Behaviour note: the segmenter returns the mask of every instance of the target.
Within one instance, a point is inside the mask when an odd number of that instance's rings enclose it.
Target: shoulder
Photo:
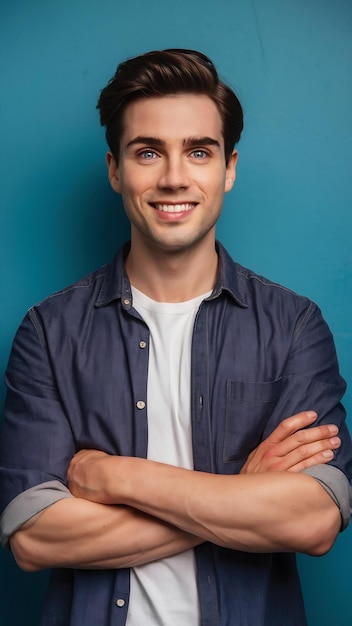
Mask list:
[[[77,281],[50,295],[32,307],[29,311],[29,316],[44,315],[48,313],[64,315],[67,310],[78,312],[81,309],[86,310],[90,308],[94,309],[120,297],[123,283],[124,285],[126,279],[124,271],[124,259],[127,243],[116,254],[111,263],[102,266],[86,275]]]
[[[224,288],[233,293],[234,297],[246,307],[251,307],[254,303],[257,305],[268,306],[277,304],[280,302],[284,305],[300,309],[317,308],[315,303],[305,296],[297,293],[291,289],[268,278],[234,261],[227,251],[221,245],[219,249],[222,267],[222,282]]]
[[[63,307],[69,302],[73,300],[78,301],[80,300],[85,301],[98,297],[101,287],[104,282],[105,277],[110,273],[111,264],[107,264],[89,273],[75,282],[70,284],[59,290],[49,295],[41,301],[35,304],[31,307],[30,311],[34,310],[38,312],[57,307]]]
[[[237,306],[231,308],[232,313],[238,317],[240,308],[241,312],[240,317],[248,325],[256,329],[260,328],[270,335],[290,337],[290,341],[294,342],[300,337],[304,336],[305,331],[312,333],[314,328],[319,333],[330,334],[329,330],[316,303],[307,297],[296,292],[234,261],[224,248],[219,248],[221,265],[221,278],[222,292],[226,292],[232,296],[232,300]]]
[[[64,338],[71,337],[72,341],[80,334],[90,332],[101,317],[99,312],[111,308],[102,306],[102,304],[109,303],[118,298],[121,291],[121,283],[123,279],[123,251],[119,250],[112,261],[89,273],[77,281],[54,293],[32,306],[27,312],[18,330],[17,335],[22,336],[25,332],[32,333],[34,328],[42,343],[60,337],[60,341]]]
[[[257,273],[250,269],[234,262],[235,270],[241,287],[246,294],[254,292],[258,292],[269,297],[278,297],[289,300],[294,300],[302,304],[307,304],[313,302],[306,296],[298,293],[284,285],[281,284],[274,281],[269,278]]]

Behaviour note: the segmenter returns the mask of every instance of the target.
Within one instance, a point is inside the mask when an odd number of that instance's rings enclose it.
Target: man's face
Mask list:
[[[225,161],[221,119],[215,103],[206,95],[180,94],[169,96],[142,99],[128,105],[124,115],[124,127],[121,139],[118,167],[111,154],[108,154],[109,177],[114,190],[122,194],[125,209],[132,226],[132,244],[172,252],[180,251],[205,242],[213,241],[215,237],[215,224],[220,214],[225,193],[231,189],[235,178],[236,155],[235,151],[227,166]]]

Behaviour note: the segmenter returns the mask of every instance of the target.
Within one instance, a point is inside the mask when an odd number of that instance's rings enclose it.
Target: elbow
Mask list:
[[[310,546],[306,548],[308,549],[304,550],[304,553],[310,556],[317,557],[323,556],[323,555],[327,554],[334,544],[335,540],[331,541],[327,541],[323,540],[311,546]]]
[[[36,572],[45,568],[45,566],[40,563],[40,561],[37,554],[37,559],[33,550],[31,550],[28,544],[28,541],[22,532],[18,531],[10,538],[10,545],[11,551],[18,566],[24,571],[29,573]]]
[[[34,560],[22,553],[16,551],[15,553],[13,550],[13,555],[16,562],[19,568],[25,572],[30,573],[36,572],[39,571],[44,568],[40,567],[40,565],[34,562]]]
[[[297,508],[296,522],[298,530],[298,536],[296,535],[297,544],[293,551],[306,553],[311,556],[322,556],[328,552],[332,548],[341,529],[342,522],[339,508],[332,498],[313,477],[300,475],[301,477],[309,480],[311,488],[309,492],[308,507],[306,500],[302,509]]]
[[[32,561],[28,559],[23,559],[15,557],[15,560],[17,564],[20,568],[22,570],[25,572],[30,573],[36,572],[45,569],[36,564]]]
[[[306,549],[302,551],[311,556],[319,557],[324,555],[330,551],[334,544],[336,539],[336,533],[326,533],[317,539],[313,540],[310,544],[306,546]]]
[[[333,507],[321,514],[312,525],[311,529],[300,551],[312,556],[318,557],[327,554],[333,546],[337,536],[341,528],[341,518],[340,513],[336,505],[333,503]]]

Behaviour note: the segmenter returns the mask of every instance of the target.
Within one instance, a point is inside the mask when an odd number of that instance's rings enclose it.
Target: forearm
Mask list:
[[[331,547],[339,530],[341,521],[338,509],[330,497],[312,477],[299,473],[281,472],[263,473],[240,476],[221,476],[186,470],[141,459],[109,457],[109,476],[104,497],[109,501],[121,502],[150,514],[201,538],[233,549],[252,552],[298,551],[321,555]]]
[[[151,516],[124,506],[108,506],[77,498],[62,499],[34,517],[21,527],[12,537],[10,541],[12,551],[19,566],[28,571],[59,567],[101,569],[119,568],[136,566],[175,554],[194,547],[202,540]]]

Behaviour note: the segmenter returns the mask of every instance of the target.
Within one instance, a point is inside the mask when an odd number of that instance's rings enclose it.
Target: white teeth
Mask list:
[[[156,208],[160,211],[174,213],[178,213],[188,211],[194,207],[194,203],[188,203],[184,204],[154,204],[155,208]]]

